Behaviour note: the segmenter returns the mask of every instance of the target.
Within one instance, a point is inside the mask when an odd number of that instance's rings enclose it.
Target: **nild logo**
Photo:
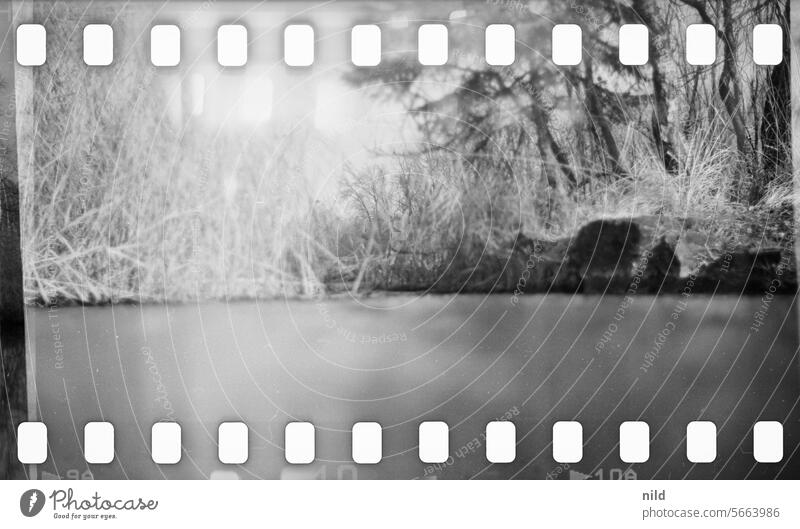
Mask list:
[[[45,496],[43,492],[37,489],[30,489],[22,494],[20,501],[20,509],[23,515],[27,517],[32,517],[38,514],[44,506],[45,500]]]

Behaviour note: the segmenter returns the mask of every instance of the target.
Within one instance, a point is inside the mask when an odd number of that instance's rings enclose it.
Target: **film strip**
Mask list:
[[[313,26],[304,24],[290,24],[285,27],[282,45],[285,65],[292,67],[308,67],[314,64],[315,36]],[[176,25],[157,24],[150,29],[150,62],[156,67],[175,67],[181,63],[181,28]],[[517,45],[515,29],[512,24],[491,24],[485,28],[485,61],[488,66],[509,66],[515,63]],[[417,31],[419,64],[429,66],[445,66],[448,62],[449,52],[448,27],[444,24],[421,24]],[[89,24],[83,28],[83,60],[87,66],[110,66],[114,56],[114,28],[107,24]],[[218,64],[228,67],[241,67],[247,65],[248,33],[245,25],[230,24],[219,27],[216,40]],[[16,62],[23,66],[40,66],[46,63],[47,51],[47,29],[39,24],[20,24],[16,31]],[[352,65],[363,67],[375,67],[381,63],[381,26],[363,24],[352,27],[350,44]],[[555,65],[575,66],[581,63],[583,49],[581,26],[574,24],[556,24],[552,29],[551,59]],[[649,62],[649,30],[644,24],[624,24],[618,30],[619,63],[629,66],[644,66]],[[686,27],[685,46],[687,63],[696,66],[711,65],[716,61],[717,31],[711,24],[694,24]],[[758,24],[752,30],[752,58],[756,64],[773,66],[783,62],[783,28],[777,24]]]
[[[800,470],[800,374],[791,151],[789,26],[784,4],[676,2],[665,5],[604,1],[582,7],[555,2],[336,2],[214,3],[22,2],[10,4],[4,46],[8,133],[0,135],[8,163],[3,173],[5,210],[19,213],[4,229],[22,243],[7,251],[9,275],[2,328],[5,401],[12,417],[4,434],[3,477],[54,479],[252,478],[265,479],[652,479],[796,479]]]
[[[481,436],[484,446],[486,460],[491,463],[513,463],[516,452],[516,429],[512,421],[495,421],[487,424],[485,432]],[[448,441],[449,429],[445,422],[422,422],[419,427],[419,458],[422,463],[439,464],[452,463]],[[315,440],[313,423],[293,422],[285,426],[284,446],[286,463],[294,465],[305,465],[313,463],[315,458]],[[553,424],[552,456],[556,463],[571,464],[580,463],[583,452],[583,431],[580,422],[562,421]],[[246,423],[230,422],[219,425],[217,442],[219,462],[230,465],[244,465],[248,458],[248,432]],[[170,465],[179,463],[182,455],[181,430],[179,423],[160,422],[153,425],[151,432],[151,454],[154,464]],[[639,421],[627,421],[619,426],[619,459],[625,463],[643,463],[649,461],[649,424]],[[382,458],[382,429],[378,422],[361,422],[354,425],[352,431],[352,462],[360,464],[378,464]],[[108,464],[114,460],[114,425],[106,422],[92,422],[84,426],[84,457],[87,463]],[[696,421],[686,426],[686,458],[693,463],[712,463],[716,458],[716,424],[708,421]],[[758,463],[779,463],[783,458],[783,428],[782,423],[761,421],[754,425],[752,455]],[[47,459],[47,429],[44,423],[25,422],[19,426],[17,438],[19,461],[24,464],[44,464]]]

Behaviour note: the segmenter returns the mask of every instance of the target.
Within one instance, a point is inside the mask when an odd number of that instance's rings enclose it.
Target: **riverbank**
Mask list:
[[[791,226],[773,226],[769,229],[743,223],[736,244],[709,229],[708,225],[696,220],[648,216],[644,217],[594,220],[580,227],[574,234],[554,240],[535,240],[521,233],[509,244],[507,251],[473,257],[457,252],[448,259],[439,258],[441,266],[428,266],[424,263],[397,261],[376,265],[364,275],[367,283],[379,290],[398,291],[463,292],[511,292],[518,295],[551,292],[567,293],[650,294],[709,293],[746,294],[770,293],[791,294],[797,291],[796,265]],[[341,275],[340,284],[328,283],[332,290],[348,289],[356,278]]]
[[[395,255],[351,265],[336,260],[302,293],[288,291],[281,295],[225,295],[225,288],[220,288],[217,295],[200,295],[205,289],[198,283],[195,297],[168,298],[151,295],[113,295],[105,290],[89,298],[61,294],[47,299],[37,296],[28,299],[28,304],[38,306],[94,305],[136,303],[174,303],[222,300],[229,301],[278,298],[314,299],[344,295],[362,296],[384,292],[446,293],[510,293],[516,297],[538,293],[599,294],[712,294],[764,295],[793,294],[797,291],[796,261],[793,251],[792,231],[788,225],[784,231],[759,232],[757,227],[741,225],[749,234],[740,237],[737,245],[709,231],[707,226],[696,220],[649,216],[643,217],[595,220],[580,227],[574,234],[553,240],[537,240],[520,233],[502,250],[491,252],[459,251],[449,255],[444,253],[429,262],[416,256]],[[252,292],[260,292],[255,277]]]

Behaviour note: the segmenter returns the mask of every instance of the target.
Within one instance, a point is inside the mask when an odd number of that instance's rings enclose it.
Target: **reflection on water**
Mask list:
[[[765,313],[761,298],[712,297],[636,297],[632,302],[616,297],[530,296],[462,296],[402,296],[168,306],[126,306],[30,310],[29,317],[35,331],[38,403],[49,430],[53,457],[43,468],[45,476],[115,478],[193,477],[330,478],[549,478],[594,476],[608,478],[797,477],[798,415],[797,318],[792,299],[774,298]],[[84,422],[103,419],[116,424],[117,458],[110,466],[83,464],[79,445]],[[183,425],[185,453],[179,465],[159,468],[150,462],[148,451],[151,423],[167,418]],[[282,457],[283,427],[294,419],[313,421],[317,428],[317,463],[289,468]],[[227,467],[216,460],[216,425],[225,420],[243,420],[251,426],[249,462],[242,467]],[[487,421],[508,417],[516,423],[519,443],[514,464],[488,465],[482,434]],[[759,419],[784,422],[787,464],[754,465],[751,426]],[[421,420],[444,420],[451,426],[451,460],[440,466],[418,462],[416,435]],[[631,467],[620,462],[616,444],[620,421],[641,419],[651,424],[651,461]],[[718,459],[710,465],[691,465],[685,458],[685,423],[698,419],[715,421],[719,430]],[[384,426],[384,460],[378,465],[351,464],[349,430],[356,421],[378,421]],[[584,461],[573,465],[558,465],[551,459],[550,432],[554,421],[577,419],[584,425]]]

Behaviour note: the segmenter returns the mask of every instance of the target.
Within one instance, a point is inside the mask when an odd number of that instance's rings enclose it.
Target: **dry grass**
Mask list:
[[[629,173],[617,179],[586,177],[578,190],[570,192],[561,187],[547,188],[537,157],[531,153],[514,158],[510,168],[489,164],[476,169],[460,158],[437,151],[402,161],[394,174],[364,172],[354,178],[360,185],[349,185],[347,197],[360,221],[362,243],[353,254],[352,264],[378,288],[413,288],[432,284],[448,268],[457,275],[487,256],[507,259],[518,233],[534,239],[550,241],[571,236],[589,221],[602,218],[663,216],[668,219],[690,219],[694,235],[704,238],[708,261],[729,250],[780,247],[791,243],[793,187],[789,171],[776,176],[760,203],[749,207],[734,198],[741,191],[732,187],[738,181],[746,193],[750,178],[745,161],[740,158],[721,119],[713,118],[699,125],[690,136],[675,138],[680,161],[677,174],[669,174],[647,138],[640,134],[630,134],[622,155]],[[581,167],[583,175],[601,174],[601,167]],[[369,203],[379,205],[371,212],[362,206]],[[366,184],[381,181],[380,185],[371,187]]]
[[[790,226],[781,224],[792,203],[793,191],[789,173],[774,179],[760,204],[749,208],[732,199],[731,182],[747,182],[747,169],[733,148],[724,121],[712,114],[688,136],[674,136],[680,162],[678,174],[668,175],[646,135],[630,128],[617,130],[627,175],[618,179],[594,178],[603,168],[575,164],[584,181],[577,191],[548,186],[533,148],[507,157],[465,159],[436,151],[395,158],[394,164],[342,171],[338,200],[318,202],[302,166],[311,131],[251,133],[167,120],[168,97],[147,65],[146,46],[130,46],[139,52],[120,55],[111,71],[99,74],[82,66],[73,9],[63,6],[46,21],[52,48],[62,52],[36,71],[32,118],[36,137],[20,139],[22,145],[33,145],[33,177],[22,179],[23,255],[26,299],[39,302],[172,301],[314,295],[340,282],[357,291],[388,287],[411,288],[427,285],[450,266],[467,267],[484,256],[507,256],[520,232],[534,239],[551,240],[573,234],[578,227],[596,218],[653,215],[696,219],[713,246],[731,248],[756,244],[778,244]],[[773,227],[767,234],[742,230],[742,225]],[[130,18],[130,35],[136,35],[136,19]]]
[[[26,299],[39,302],[74,301],[91,303],[131,299],[149,301],[312,294],[319,287],[314,252],[304,252],[311,201],[301,173],[292,163],[299,139],[291,135],[260,134],[190,125],[179,126],[167,119],[167,98],[148,64],[145,45],[132,46],[120,52],[112,68],[99,73],[82,65],[75,10],[63,5],[46,20],[52,48],[62,52],[35,71],[34,101],[31,116],[36,136],[19,140],[24,148],[32,146],[33,176],[21,180],[23,255]],[[138,34],[132,18],[127,40]]]

